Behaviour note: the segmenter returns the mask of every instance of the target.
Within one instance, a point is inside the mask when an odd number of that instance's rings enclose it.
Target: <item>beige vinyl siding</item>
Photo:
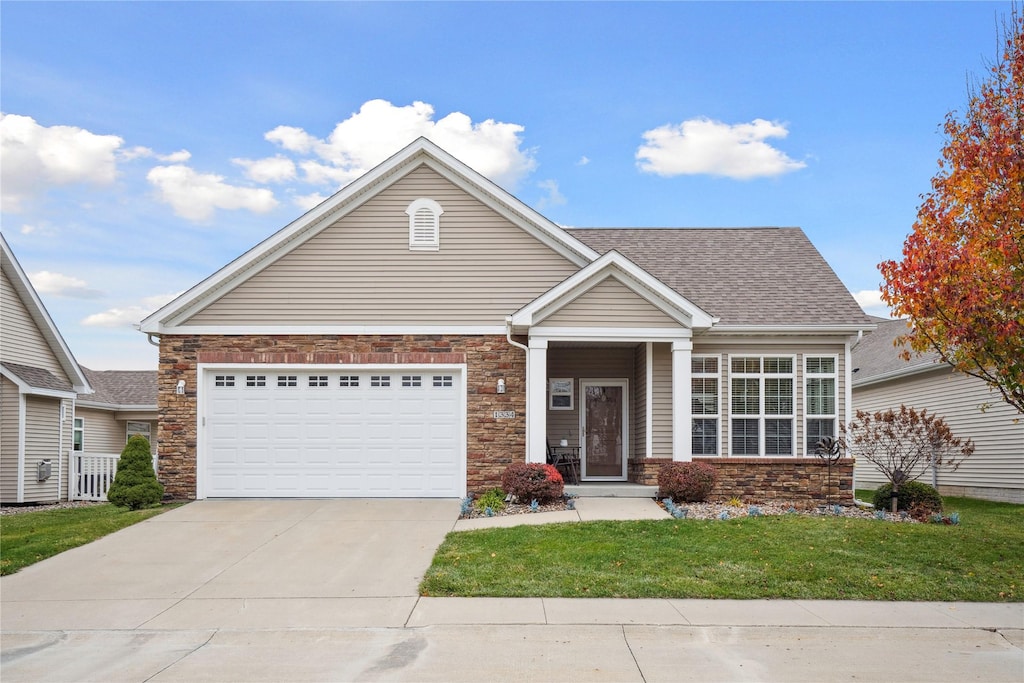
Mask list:
[[[421,166],[192,317],[186,325],[504,325],[504,318],[578,270],[574,265],[428,167]],[[438,251],[410,251],[407,207],[416,198],[430,198],[440,203],[444,211],[440,218],[440,247]]]
[[[24,502],[53,502],[60,499],[58,469],[60,465],[60,413],[61,401],[57,399],[27,395],[26,400],[24,487]],[[37,481],[37,463],[47,459],[51,460],[52,476],[42,483]]]
[[[0,341],[0,360],[46,369],[61,379],[68,380],[64,371],[49,345],[14,288],[6,273],[0,272],[0,326],[2,330],[2,341]]]
[[[953,493],[1024,503],[1024,422],[1013,423],[1018,414],[979,380],[944,368],[939,369],[854,390],[854,408],[870,412],[898,409],[901,404],[918,409],[924,409],[945,419],[955,436],[974,440],[976,451],[955,472],[939,471],[938,482],[941,490],[949,490]],[[855,467],[857,487],[875,488],[885,480],[870,463],[862,460]],[[931,485],[932,478],[929,471],[918,479]]]
[[[838,373],[836,392],[836,402],[838,422],[843,423],[846,409],[845,390],[845,343],[796,344],[774,343],[733,344],[710,344],[695,342],[693,355],[712,355],[720,358],[720,397],[719,440],[721,455],[728,455],[730,451],[729,433],[730,409],[730,357],[741,356],[764,356],[795,357],[795,423],[794,427],[795,453],[797,457],[805,457],[804,359],[809,356],[818,357],[836,357]]]
[[[20,399],[17,386],[5,378],[0,377],[0,502],[7,503],[17,502],[17,488],[19,445],[19,431]]]
[[[633,457],[638,459],[647,457],[646,446],[646,439],[647,427],[646,423],[647,409],[647,343],[637,345],[634,355],[635,380],[633,384],[633,409],[634,417],[632,430],[633,452]]]
[[[548,377],[553,378],[574,378],[574,393],[573,410],[548,410],[547,415],[548,438],[552,445],[557,445],[562,438],[568,439],[570,446],[580,446],[579,417],[581,394],[580,388],[582,379],[629,379],[631,388],[634,380],[634,348],[548,348]],[[634,410],[634,402],[630,399],[630,411]],[[625,395],[630,398],[630,392]]]
[[[92,454],[121,454],[127,441],[127,421],[150,423],[151,454],[156,454],[156,445],[157,423],[146,416],[139,417],[137,413],[116,412],[78,406],[76,417],[84,418],[84,452]]]
[[[652,402],[653,406],[652,421],[652,458],[671,458],[673,454],[672,433],[672,355],[670,343],[656,343],[652,345],[653,369],[653,379],[652,383],[653,391]]]
[[[618,328],[641,327],[676,328],[681,327],[678,323],[648,301],[634,292],[616,278],[609,276],[589,290],[539,323],[538,327],[611,327]]]

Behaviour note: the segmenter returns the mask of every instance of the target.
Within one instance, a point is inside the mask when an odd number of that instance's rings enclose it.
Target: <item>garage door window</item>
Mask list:
[[[266,387],[266,375],[250,375],[246,377],[246,387]]]
[[[308,376],[308,386],[313,387],[328,387],[328,377],[325,375],[316,375],[314,376]]]
[[[277,376],[277,387],[297,387],[297,376],[291,375],[293,376]]]
[[[383,376],[371,375],[371,387],[380,388],[387,387],[391,387],[391,380],[390,376]]]
[[[443,375],[441,376],[433,376],[433,387],[453,387],[453,375]]]
[[[216,375],[215,378],[215,387],[235,387],[235,375]]]
[[[402,387],[418,387],[422,386],[422,376],[402,376]]]
[[[343,375],[338,379],[340,379],[339,384],[340,387],[359,387],[359,376],[349,376]]]

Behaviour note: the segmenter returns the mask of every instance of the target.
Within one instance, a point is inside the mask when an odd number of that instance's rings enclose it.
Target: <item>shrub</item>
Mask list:
[[[134,435],[128,441],[120,456],[115,476],[108,493],[108,500],[115,505],[135,510],[157,504],[161,501],[164,489],[157,479],[153,467],[149,441],[141,435]]]
[[[481,495],[473,502],[476,509],[482,511],[489,507],[496,512],[503,510],[505,507],[505,494],[500,488],[494,488]]]
[[[661,466],[658,477],[658,483],[660,492],[659,496],[665,496],[680,502],[697,502],[704,501],[713,490],[717,477],[714,467],[707,463],[693,462],[672,462]]]
[[[523,502],[528,502],[535,499],[541,503],[557,500],[563,496],[564,488],[563,478],[554,466],[545,464],[517,462],[509,466],[502,475],[502,488]]]
[[[913,511],[916,516],[922,515],[926,516],[942,510],[942,498],[935,488],[922,482],[916,481],[904,482],[899,488],[897,510]],[[892,487],[890,482],[879,487],[875,492],[873,502],[877,510],[883,510],[887,511],[891,509]]]

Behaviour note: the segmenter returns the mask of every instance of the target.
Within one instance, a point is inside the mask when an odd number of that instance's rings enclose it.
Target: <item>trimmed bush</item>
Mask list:
[[[149,441],[141,435],[134,435],[128,441],[120,456],[114,480],[108,492],[108,500],[115,505],[133,510],[158,504],[162,499],[164,488],[157,480],[153,467]]]
[[[668,497],[677,502],[698,502],[705,501],[713,489],[717,479],[717,473],[712,465],[700,462],[672,462],[661,466],[658,477],[659,497]]]
[[[926,515],[942,511],[942,498],[936,489],[929,485],[918,481],[909,481],[901,485],[898,492],[897,510],[904,510]],[[887,511],[891,510],[892,484],[888,483],[881,486],[875,491],[873,503],[876,509]]]
[[[535,499],[540,503],[550,502],[562,498],[564,491],[564,483],[561,475],[554,466],[546,464],[517,462],[509,466],[502,475],[502,486],[503,490],[513,495],[521,502],[529,502]]]

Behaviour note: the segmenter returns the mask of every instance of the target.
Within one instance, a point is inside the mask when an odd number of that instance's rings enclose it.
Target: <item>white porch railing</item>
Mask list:
[[[108,491],[114,479],[120,454],[113,454],[83,453],[72,453],[71,462],[71,500],[106,501]]]

